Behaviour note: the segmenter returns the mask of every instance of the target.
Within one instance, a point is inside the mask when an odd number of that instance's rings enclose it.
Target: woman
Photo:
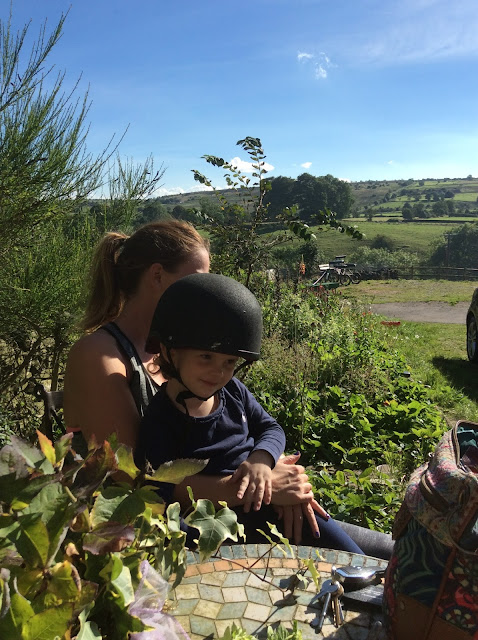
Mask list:
[[[99,443],[115,431],[120,441],[134,448],[140,418],[148,401],[164,380],[160,373],[151,370],[153,356],[145,352],[145,344],[154,310],[162,294],[172,282],[188,274],[209,271],[209,245],[191,225],[181,221],[171,220],[151,223],[142,227],[129,237],[119,233],[107,233],[100,242],[94,255],[91,277],[91,291],[82,327],[86,334],[71,349],[67,363],[64,385],[64,416],[69,431],[80,432],[87,442],[93,435]]]

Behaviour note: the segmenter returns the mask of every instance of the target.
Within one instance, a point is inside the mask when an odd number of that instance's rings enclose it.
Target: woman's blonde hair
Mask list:
[[[192,254],[202,249],[209,251],[209,244],[190,223],[177,220],[168,220],[150,223],[143,226],[130,236],[121,233],[111,232],[106,234],[99,243],[94,254],[90,274],[90,293],[84,317],[81,324],[84,331],[89,333],[118,317],[126,300],[136,292],[142,273],[154,263],[160,263],[166,271],[174,273]]]

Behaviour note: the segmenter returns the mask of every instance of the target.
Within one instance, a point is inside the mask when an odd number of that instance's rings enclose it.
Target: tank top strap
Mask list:
[[[159,389],[160,385],[154,381],[148,373],[141,360],[133,344],[114,322],[110,322],[101,328],[113,336],[117,343],[120,350],[131,365],[131,377],[129,383],[132,394],[140,416],[144,415],[146,408],[153,397]]]

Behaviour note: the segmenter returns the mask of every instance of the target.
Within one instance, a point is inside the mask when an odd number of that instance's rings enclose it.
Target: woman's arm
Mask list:
[[[70,428],[79,428],[87,441],[93,436],[100,443],[115,431],[119,441],[131,447],[135,447],[140,418],[129,387],[126,366],[119,353],[113,337],[102,330],[81,338],[72,348],[68,358],[64,383],[64,413],[66,425]]]

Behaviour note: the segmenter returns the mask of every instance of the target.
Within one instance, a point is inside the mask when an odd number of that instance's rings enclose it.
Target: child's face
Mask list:
[[[180,373],[182,381],[189,390],[201,397],[209,397],[213,395],[230,381],[240,358],[230,355],[192,349],[171,349],[171,356],[176,367]]]

